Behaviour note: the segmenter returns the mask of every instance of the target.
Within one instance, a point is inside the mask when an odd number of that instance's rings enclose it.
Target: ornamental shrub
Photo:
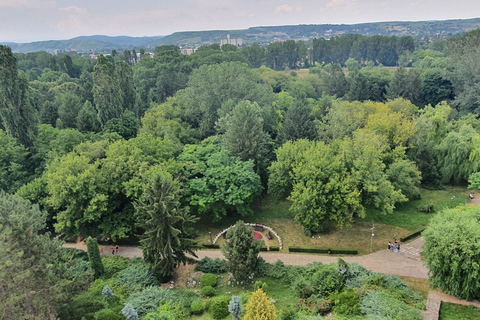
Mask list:
[[[122,271],[130,266],[130,259],[120,256],[117,255],[113,256],[103,257],[102,261],[104,266],[104,278],[107,279],[111,278],[117,273]]]
[[[146,287],[151,286],[158,286],[159,282],[153,273],[149,271],[149,268],[145,265],[141,264],[137,264],[131,266],[124,270],[119,273],[117,280],[114,285],[118,286],[123,285],[127,292],[133,292],[138,291]]]
[[[273,320],[277,319],[275,307],[271,301],[266,293],[261,289],[255,291],[249,299],[245,307],[245,316],[242,318],[245,320]]]
[[[228,308],[229,312],[231,315],[233,320],[241,320],[240,315],[243,309],[241,305],[241,297],[239,296],[232,296],[232,298],[229,303]]]
[[[104,274],[104,265],[103,265],[98,246],[97,240],[90,237],[89,236],[86,242],[87,246],[87,250],[89,261],[94,272],[94,276],[96,280],[97,279]]]
[[[205,257],[199,261],[195,267],[196,272],[197,271],[201,271],[205,273],[222,273],[226,272],[226,267],[225,260],[220,259],[218,258],[212,259],[208,257]]]
[[[344,285],[345,280],[343,275],[338,272],[336,264],[331,264],[329,265],[324,265],[319,268],[312,277],[312,284],[315,289],[320,295],[327,296],[337,291],[340,292]]]
[[[215,275],[210,273],[206,273],[208,274],[203,275],[200,281],[203,288],[204,287],[209,286],[213,287],[216,286],[217,282],[217,279]]]
[[[366,295],[361,301],[361,310],[369,319],[398,320],[402,319],[417,320],[423,319],[423,317],[413,308],[403,302],[396,299],[387,292],[378,290],[369,290]]]
[[[306,280],[304,277],[300,277],[293,283],[292,288],[298,296],[299,297],[303,299],[310,297],[315,291],[314,287],[313,286],[310,281]]]
[[[211,286],[206,286],[201,289],[202,296],[203,295],[209,297],[214,296],[215,294],[215,289]]]
[[[122,313],[125,317],[128,320],[139,320],[138,314],[137,313],[134,309],[131,304],[127,303],[123,309],[122,308]]]
[[[190,309],[191,309],[191,313],[195,315],[201,315],[204,311],[204,305],[202,301],[200,300],[196,300],[192,302]]]
[[[214,320],[215,319],[222,319],[228,316],[229,315],[228,306],[231,299],[231,297],[226,295],[222,295],[224,296],[219,296],[211,298],[209,301],[210,301],[209,305],[209,309],[208,309]]]
[[[101,310],[95,314],[95,320],[123,320],[126,318],[119,312],[115,311],[111,309],[103,309]]]
[[[333,305],[333,310],[335,314],[339,314],[343,315],[352,316],[361,315],[360,301],[360,297],[355,290],[345,290],[340,293],[332,294],[329,298]]]

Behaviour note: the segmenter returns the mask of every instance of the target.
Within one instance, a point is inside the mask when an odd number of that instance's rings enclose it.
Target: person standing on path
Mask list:
[[[388,250],[391,251],[391,247],[392,247],[390,240],[388,243]]]
[[[99,247],[100,253],[103,257],[103,247],[101,246]]]
[[[400,244],[398,244],[397,247],[397,254],[401,253],[400,252]]]
[[[117,250],[115,250],[118,254],[119,248],[119,247],[117,244],[115,248]]]
[[[115,255],[115,248],[112,247],[111,251],[112,249],[112,255]]]

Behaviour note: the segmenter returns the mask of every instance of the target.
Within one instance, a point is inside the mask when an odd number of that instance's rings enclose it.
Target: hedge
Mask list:
[[[422,228],[410,234],[405,237],[401,238],[400,239],[401,242],[404,242],[420,235],[421,235],[421,234],[425,229],[426,228]]]
[[[323,248],[313,247],[289,247],[289,252],[295,252],[316,253],[327,253],[330,251],[331,254],[358,254],[358,250],[346,249]]]
[[[279,247],[277,246],[270,246],[269,249],[269,251],[279,251]]]
[[[203,242],[202,247],[206,248],[215,249],[219,249],[220,247],[220,245],[216,244],[204,243]]]

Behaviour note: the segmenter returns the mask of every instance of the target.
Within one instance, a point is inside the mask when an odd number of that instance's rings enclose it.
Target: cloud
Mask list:
[[[58,22],[58,26],[59,30],[63,30],[67,31],[76,30],[85,26],[85,22],[87,11],[88,9],[75,6],[71,6],[63,8],[59,8],[60,13],[63,18],[64,19]]]
[[[0,8],[51,8],[56,7],[56,1],[52,0],[0,0]]]
[[[341,0],[332,0],[331,2],[326,5],[326,7],[335,7],[341,4]]]
[[[294,9],[292,7],[287,4],[283,4],[283,5],[276,7],[275,12],[275,13],[286,12],[290,12]]]

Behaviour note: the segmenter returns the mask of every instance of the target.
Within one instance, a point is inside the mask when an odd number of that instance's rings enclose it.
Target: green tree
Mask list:
[[[254,43],[250,46],[245,47],[241,50],[242,54],[244,54],[250,64],[251,68],[260,68],[262,65],[264,60],[265,54],[264,49],[257,44],[258,43]]]
[[[241,219],[227,232],[227,240],[225,244],[222,248],[222,252],[225,257],[227,269],[232,273],[236,281],[246,281],[253,276],[258,264],[259,258],[260,244],[258,241],[254,241],[253,229],[245,224]]]
[[[115,75],[115,70],[113,65],[107,58],[102,55],[99,55],[97,61],[93,78],[93,93],[95,106],[98,112],[98,116],[101,124],[103,126],[111,119],[120,117],[123,111],[123,97],[118,79]]]
[[[86,242],[89,261],[91,266],[94,271],[94,277],[97,279],[101,277],[104,273],[104,267],[98,246],[97,240],[92,238],[93,237],[88,237]]]
[[[312,116],[312,110],[310,106],[304,101],[299,101],[289,108],[285,114],[284,119],[281,135],[284,141],[292,140],[305,139],[314,140],[317,136],[317,132],[313,117]]]
[[[55,316],[55,310],[51,310],[51,306],[56,306],[62,295],[62,289],[66,283],[59,276],[55,263],[60,258],[58,248],[61,244],[60,240],[51,238],[49,232],[44,233],[46,226],[46,213],[40,211],[37,205],[33,205],[28,201],[16,195],[10,195],[0,192],[0,275],[0,313],[7,319],[48,319]]]
[[[232,319],[235,320],[241,320],[240,315],[243,309],[241,306],[241,302],[240,301],[241,297],[239,296],[232,296],[232,298],[228,306],[229,313],[232,315]]]
[[[140,122],[133,112],[129,110],[125,110],[119,118],[110,119],[104,126],[103,132],[111,133],[116,132],[125,139],[128,140],[135,137],[140,127]]]
[[[76,126],[79,131],[84,133],[89,132],[100,132],[100,124],[97,113],[90,101],[86,101],[83,106],[80,110],[76,118]]]
[[[32,144],[37,131],[37,117],[36,112],[30,97],[29,87],[28,82],[24,74],[17,71],[16,59],[8,46],[0,45],[0,118],[3,126],[8,134],[12,136],[25,146],[29,148]]]
[[[469,207],[468,206],[452,209],[447,209],[436,215],[435,219],[432,219],[428,227],[423,233],[425,239],[425,243],[423,247],[423,252],[429,272],[429,278],[432,284],[442,290],[460,298],[470,300],[480,297],[480,283],[477,281],[480,270],[479,255],[480,241],[480,226],[479,221],[480,215],[480,211],[478,207]]]
[[[0,158],[0,190],[11,193],[15,192],[22,184],[26,182],[28,176],[27,163],[27,157],[28,153],[25,147],[17,142],[17,140],[0,129],[0,143],[1,147]]]
[[[245,308],[245,315],[243,319],[248,320],[273,320],[277,319],[275,307],[270,300],[268,296],[262,289],[258,289],[249,299]]]
[[[187,180],[185,184],[185,197],[187,202],[196,208],[200,214],[212,214],[214,221],[218,221],[229,212],[235,212],[245,215],[253,213],[250,206],[255,198],[259,196],[263,188],[261,184],[260,177],[255,173],[253,161],[241,161],[240,158],[231,156],[228,151],[222,149],[207,140],[203,145],[186,145],[183,153],[176,159],[183,164],[185,169],[185,175]]]
[[[191,260],[186,254],[196,257],[194,252],[197,248],[195,240],[196,232],[193,225],[198,219],[188,213],[188,207],[182,207],[180,203],[181,195],[180,183],[172,178],[170,174],[162,172],[154,172],[150,178],[143,195],[135,205],[138,227],[145,232],[140,237],[140,244],[145,260],[161,280],[169,280],[174,273],[176,268],[181,263],[185,264]]]

